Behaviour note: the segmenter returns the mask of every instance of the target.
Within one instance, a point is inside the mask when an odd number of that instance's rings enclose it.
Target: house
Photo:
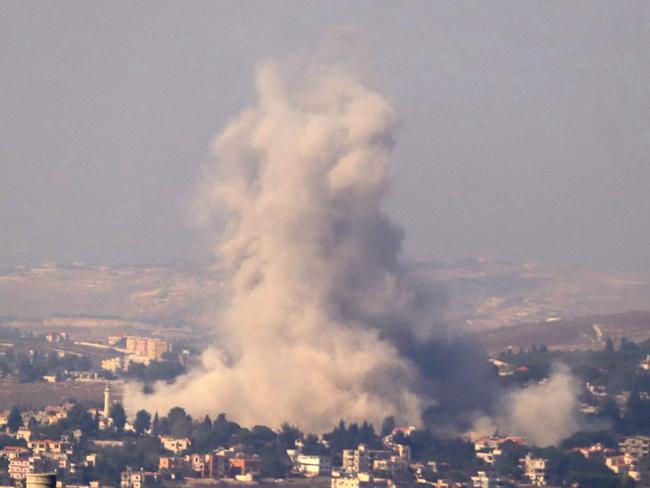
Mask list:
[[[376,478],[368,473],[358,473],[355,475],[346,474],[342,476],[334,473],[332,474],[330,486],[332,488],[394,488],[395,486],[392,480],[383,478]]]
[[[168,436],[160,436],[160,440],[162,444],[164,449],[175,453],[179,453],[185,451],[189,448],[191,444],[191,440],[188,438],[176,438]]]
[[[628,474],[633,478],[638,472],[636,467],[638,460],[636,457],[630,454],[622,454],[624,455],[609,456],[605,458],[605,465],[613,472],[617,474]]]
[[[640,363],[639,368],[646,371],[650,371],[650,354],[648,354]]]
[[[548,483],[546,479],[547,473],[546,474],[548,460],[534,456],[533,454],[529,453],[523,460],[523,468],[524,474],[534,486],[544,486]]]
[[[572,449],[577,452],[578,452],[588,459],[598,459],[603,458],[607,455],[614,455],[614,450],[606,447],[601,443],[597,443],[593,445],[588,447],[583,447]]]
[[[192,470],[202,478],[219,479],[228,477],[230,473],[231,467],[229,461],[230,457],[235,454],[231,451],[224,450],[205,454],[193,454],[190,459],[190,465]]]
[[[638,436],[629,436],[624,438],[619,444],[620,451],[625,454],[629,454],[639,458],[647,456],[650,452],[650,436],[636,435]]]
[[[230,472],[234,475],[236,479],[247,480],[255,476],[259,475],[260,469],[260,464],[259,457],[256,455],[248,456],[242,453],[238,453],[233,457],[228,458],[230,468]]]
[[[120,488],[149,488],[159,486],[161,482],[158,473],[148,472],[142,471],[144,470],[135,471],[128,467],[127,470],[121,473]]]
[[[26,456],[30,453],[28,449],[20,446],[5,446],[0,452],[0,456],[10,460],[20,457]]]
[[[332,467],[330,456],[307,455],[300,454],[295,457],[294,467],[295,471],[306,476],[330,475]]]
[[[65,453],[71,455],[73,451],[72,443],[67,441],[45,440],[34,440],[28,442],[27,446],[36,454],[41,454],[45,455],[52,454],[57,455]]]

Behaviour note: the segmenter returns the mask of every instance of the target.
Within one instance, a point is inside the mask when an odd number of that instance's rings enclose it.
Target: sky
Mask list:
[[[289,63],[295,57],[307,57],[330,45],[354,60],[395,107],[399,116],[387,212],[405,229],[404,253],[411,258],[461,259],[473,256],[517,262],[538,262],[650,273],[650,2],[370,1],[57,1],[0,1],[0,269],[49,261],[101,264],[135,264],[210,261],[212,246],[193,223],[191,205],[206,164],[211,160],[214,136],[244,108],[253,103],[255,66],[270,58]]]

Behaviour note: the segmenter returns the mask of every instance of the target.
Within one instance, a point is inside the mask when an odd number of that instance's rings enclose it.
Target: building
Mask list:
[[[306,455],[300,454],[296,456],[294,466],[296,472],[304,474],[306,476],[330,475],[332,467],[331,462],[331,458],[328,456]]]
[[[129,353],[146,358],[150,360],[163,360],[165,354],[171,351],[171,345],[167,342],[159,339],[131,336],[126,337],[126,348]]]
[[[190,447],[191,443],[190,438],[176,438],[168,436],[160,436],[160,440],[162,444],[164,449],[170,451],[174,453],[178,453],[182,452],[186,450]]]
[[[580,452],[585,458],[590,459],[601,459],[608,455],[614,454],[614,450],[606,447],[601,443],[597,443],[587,447],[574,448],[574,451]]]
[[[68,333],[64,332],[50,332],[45,335],[47,341],[51,343],[56,343],[63,342],[69,340],[69,336]]]
[[[360,444],[356,450],[348,450],[350,449],[343,450],[342,457],[342,470],[348,474],[359,473],[367,473],[371,471],[371,459],[368,451],[365,445]]]
[[[366,473],[359,473],[354,476],[346,475],[342,476],[338,476],[333,473],[330,486],[332,488],[394,488],[395,485],[392,480],[383,478],[376,478],[370,474]]]
[[[101,361],[101,368],[110,372],[115,373],[122,371],[127,367],[125,365],[126,361],[122,357],[118,356],[113,358],[112,358]]]
[[[637,435],[639,436],[629,436],[624,438],[619,444],[620,451],[625,454],[629,454],[638,458],[641,458],[649,455],[650,451],[650,436]]]
[[[31,449],[34,454],[43,455],[58,455],[65,454],[72,455],[73,451],[72,443],[68,441],[44,440],[30,440],[27,444],[28,448]]]
[[[26,448],[18,446],[5,446],[0,452],[0,457],[3,457],[9,460],[20,457],[24,457],[29,454],[29,450]]]
[[[546,472],[548,463],[547,459],[539,458],[530,453],[524,458],[524,474],[534,486],[545,486],[547,482],[546,478],[547,474]]]
[[[238,453],[233,457],[228,458],[229,468],[230,466],[230,472],[236,479],[247,480],[251,479],[259,474],[260,470],[260,462],[257,455],[249,456],[242,453]]]
[[[120,488],[147,488],[159,486],[161,482],[158,473],[148,472],[142,471],[144,470],[135,471],[128,467],[127,470],[121,473]]]
[[[492,475],[483,471],[478,471],[476,475],[471,477],[472,483],[472,488],[496,488],[500,485],[499,480],[496,476]]]
[[[39,473],[43,472],[45,468],[45,465],[40,457],[36,456],[32,456],[28,457],[16,457],[9,462],[8,471],[9,476],[14,480],[24,480],[28,474]]]
[[[636,473],[637,471],[636,464],[637,466],[638,459],[634,456],[630,454],[622,454],[624,455],[611,456],[605,457],[605,465],[613,472],[617,474],[627,474]]]
[[[214,452],[206,454],[193,454],[190,459],[190,464],[192,471],[202,478],[217,479],[228,477],[230,473],[230,467],[229,458],[232,453],[229,451],[222,451],[218,453]]]
[[[31,473],[26,475],[26,488],[55,488],[57,484],[57,479],[56,474],[52,473]]]
[[[648,371],[650,371],[650,354],[648,354],[640,363],[639,367],[643,370]]]

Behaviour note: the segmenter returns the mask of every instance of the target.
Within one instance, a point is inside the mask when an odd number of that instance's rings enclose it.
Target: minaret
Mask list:
[[[106,385],[104,392],[104,403],[103,414],[105,419],[108,419],[110,414],[110,390],[108,385]]]

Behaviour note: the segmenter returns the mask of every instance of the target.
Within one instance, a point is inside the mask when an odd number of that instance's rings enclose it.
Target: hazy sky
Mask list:
[[[113,264],[202,260],[211,252],[190,224],[188,209],[201,169],[210,156],[213,136],[252,99],[254,66],[268,57],[284,59],[318,50],[324,40],[341,36],[342,50],[365,52],[374,82],[396,105],[400,119],[394,158],[393,190],[387,209],[405,227],[407,255],[446,258],[482,256],[509,260],[580,264],[602,268],[650,271],[650,2],[569,2],[263,1],[5,1],[0,2],[0,267],[54,260]]]

